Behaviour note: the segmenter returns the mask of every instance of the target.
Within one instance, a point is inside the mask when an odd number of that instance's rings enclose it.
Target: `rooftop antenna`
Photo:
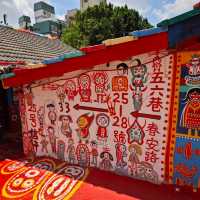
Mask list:
[[[3,20],[5,25],[8,25],[7,20],[7,14],[3,14]]]

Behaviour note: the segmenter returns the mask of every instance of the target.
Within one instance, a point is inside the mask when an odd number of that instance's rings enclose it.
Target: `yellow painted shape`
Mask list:
[[[125,37],[121,37],[113,39],[109,39],[102,42],[105,46],[111,46],[123,43],[132,41],[137,40],[137,37],[131,36],[123,36]]]

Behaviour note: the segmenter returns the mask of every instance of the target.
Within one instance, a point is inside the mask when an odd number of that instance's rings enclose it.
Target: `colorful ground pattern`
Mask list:
[[[78,166],[65,164],[67,162],[62,162],[54,159],[46,158],[39,158],[33,161],[29,161],[25,159],[21,160],[12,160],[8,159],[4,160],[0,163],[0,182],[1,194],[0,199],[3,200],[13,199],[17,200],[26,199],[33,199],[44,200],[48,199],[57,200],[69,199],[73,194],[80,186],[83,180],[87,177],[89,170]]]
[[[23,159],[7,159],[0,161],[0,200],[9,200],[13,199],[18,200],[64,200],[68,199],[77,200],[137,200],[135,199],[152,200],[158,199],[167,200],[192,200],[199,199],[199,193],[193,193],[190,191],[175,192],[174,186],[156,185],[147,182],[136,180],[130,178],[117,175],[109,172],[92,169],[88,170],[78,166],[73,165],[69,165],[65,162],[62,162],[54,159],[46,158],[39,158],[34,161]]]

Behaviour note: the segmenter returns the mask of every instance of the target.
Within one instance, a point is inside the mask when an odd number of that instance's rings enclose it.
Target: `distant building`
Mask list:
[[[34,24],[34,32],[46,35],[58,36],[58,38],[61,34],[64,28],[65,24],[65,22],[61,20],[56,20],[54,21],[50,20],[46,20],[48,21],[44,21],[39,23]]]
[[[81,11],[83,11],[87,9],[88,7],[92,7],[93,6],[98,5],[102,2],[106,2],[106,0],[80,0],[80,7]]]
[[[34,33],[35,32],[40,33],[40,34],[56,36],[60,37],[63,29],[65,25],[65,22],[61,20],[56,19],[55,14],[55,8],[52,6],[44,2],[41,1],[34,4],[34,10],[35,22],[36,22],[33,26]]]
[[[65,16],[65,20],[67,25],[68,25],[74,21],[75,19],[75,17],[78,11],[78,9],[71,9],[73,10],[68,10],[66,15]]]
[[[29,29],[31,26],[31,18],[28,16],[23,15],[23,16],[20,17],[18,21],[19,25],[20,28],[25,29]]]
[[[55,20],[55,8],[52,6],[44,2],[41,1],[34,4],[34,10],[35,22],[38,23],[49,20]]]

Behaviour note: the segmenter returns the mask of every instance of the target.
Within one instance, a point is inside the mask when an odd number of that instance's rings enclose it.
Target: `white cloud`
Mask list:
[[[56,17],[61,20],[65,20],[65,14],[61,15],[57,15]]]
[[[199,2],[199,0],[176,0],[172,3],[167,3],[163,5],[160,9],[154,9],[152,10],[152,14],[159,20],[163,20],[169,18],[170,18],[183,13],[192,9],[194,4]]]

